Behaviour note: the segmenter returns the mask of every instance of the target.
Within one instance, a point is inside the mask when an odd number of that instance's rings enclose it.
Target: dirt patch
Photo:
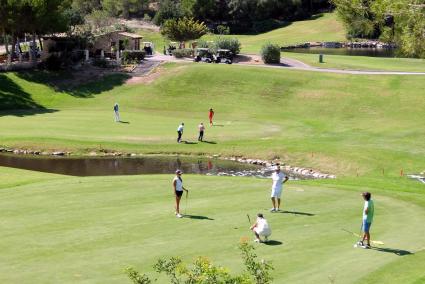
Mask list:
[[[164,68],[164,67],[160,65],[151,71],[151,72],[144,76],[135,76],[127,80],[126,83],[127,84],[131,85],[136,84],[150,84],[152,83],[160,77],[162,76],[166,76],[172,73],[173,74],[179,73],[183,71],[186,67],[187,66],[180,66],[172,69],[172,70]]]
[[[318,99],[327,96],[328,94],[323,91],[319,91],[315,90],[317,91],[313,91],[298,93],[297,96],[301,98],[314,99]]]

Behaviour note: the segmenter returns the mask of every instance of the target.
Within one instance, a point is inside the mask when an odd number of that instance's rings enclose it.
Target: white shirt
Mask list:
[[[183,191],[183,187],[182,182],[177,176],[173,179],[173,185],[175,180],[176,183],[176,191]]]
[[[205,128],[204,125],[199,125],[198,128],[199,126],[199,131],[204,131]]]
[[[287,177],[281,172],[279,172],[279,174],[275,172],[273,172],[272,177],[273,184],[272,185],[272,189],[279,190],[283,189],[282,188],[282,184],[283,180]]]
[[[258,217],[257,218],[257,232],[262,232],[260,233],[266,234],[266,235],[271,233],[271,229],[266,219]]]
[[[183,132],[184,125],[183,127],[183,125],[179,125],[179,128],[178,126],[177,131],[182,132]]]

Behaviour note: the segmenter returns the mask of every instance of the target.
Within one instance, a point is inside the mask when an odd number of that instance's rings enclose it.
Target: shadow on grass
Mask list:
[[[118,121],[119,123],[126,124],[130,124],[130,122],[128,121]]]
[[[266,242],[264,242],[265,245],[272,246],[282,245],[282,242],[275,240],[269,240]]]
[[[201,142],[209,144],[216,144],[218,143],[214,141],[210,141],[205,140],[201,141]]]
[[[279,211],[275,213],[290,214],[296,215],[309,216],[315,216],[315,214],[311,213],[304,212],[290,211]]]
[[[183,215],[184,218],[187,218],[199,220],[215,220],[206,216],[194,215]]]
[[[415,253],[410,252],[410,251],[398,249],[388,248],[375,247],[371,247],[372,250],[376,250],[376,251],[388,253],[392,253],[399,256],[411,255]]]
[[[199,144],[197,142],[185,141],[181,141],[185,143],[183,144]]]
[[[37,114],[48,113],[56,112],[58,110],[51,109],[47,109],[33,100],[30,94],[25,91],[17,84],[7,76],[3,74],[0,74],[0,116],[5,116],[9,115],[18,116],[24,116]]]
[[[66,71],[53,72],[38,70],[37,71],[17,72],[17,76],[25,80],[46,85],[52,88],[57,92],[65,92],[72,96],[80,98],[91,98],[103,92],[108,91],[117,86],[123,85],[131,76],[124,73],[114,73],[106,74],[100,77],[92,72],[84,75],[73,75],[73,73]]]

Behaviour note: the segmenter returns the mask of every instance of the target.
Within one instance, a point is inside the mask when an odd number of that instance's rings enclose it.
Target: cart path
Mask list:
[[[282,58],[280,64],[272,64],[268,65],[258,62],[259,55],[255,55],[241,54],[241,56],[246,57],[250,57],[254,60],[235,63],[235,64],[239,65],[255,67],[274,68],[284,68],[290,70],[309,71],[313,72],[334,73],[340,74],[363,75],[425,75],[425,72],[412,72],[390,71],[383,71],[361,70],[352,70],[342,69],[324,68],[314,67],[306,64],[298,60],[287,58]],[[178,59],[171,56],[163,55],[158,53],[153,56],[145,59],[148,61],[175,62],[194,62],[190,59]]]

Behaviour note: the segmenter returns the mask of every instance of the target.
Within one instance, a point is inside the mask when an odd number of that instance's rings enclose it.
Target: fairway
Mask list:
[[[1,184],[0,196],[2,241],[0,245],[0,283],[58,283],[89,282],[127,283],[123,270],[128,264],[153,275],[152,266],[158,257],[179,256],[190,262],[195,256],[207,256],[216,263],[231,268],[233,272],[240,272],[241,262],[237,245],[242,237],[252,238],[246,216],[247,212],[253,218],[256,213],[264,212],[272,227],[272,245],[256,244],[258,257],[273,261],[275,283],[329,283],[330,277],[337,283],[355,283],[392,263],[403,263],[422,254],[414,254],[425,247],[424,233],[425,209],[378,193],[375,197],[378,213],[373,231],[375,238],[386,243],[377,250],[353,249],[356,238],[340,229],[358,230],[363,203],[358,190],[341,190],[325,186],[319,187],[296,182],[289,183],[284,194],[284,210],[297,213],[268,213],[270,180],[247,178],[232,178],[197,176],[184,176],[185,184],[190,191],[187,213],[191,218],[176,219],[173,213],[172,176],[163,175],[149,176],[77,178],[39,173],[39,178],[46,180],[30,182],[25,185],[13,187]],[[27,176],[27,171],[0,168],[0,174]],[[421,273],[419,267],[414,273]]]

